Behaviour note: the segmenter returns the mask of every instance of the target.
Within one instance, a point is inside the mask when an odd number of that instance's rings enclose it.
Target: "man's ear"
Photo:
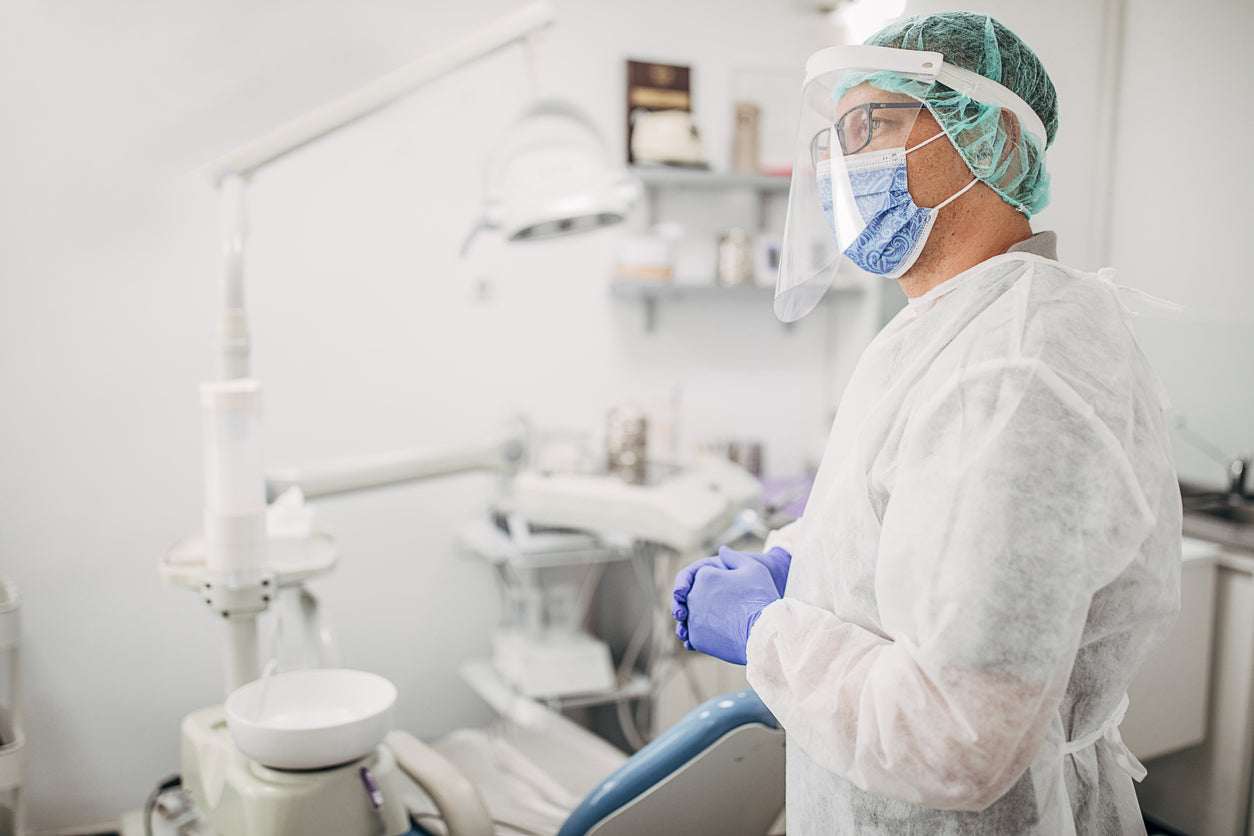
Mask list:
[[[1002,108],[1000,120],[1003,128],[1006,132],[1008,139],[1008,145],[1012,147],[1018,147],[1021,137],[1021,128],[1017,116],[1010,109]]]
[[[1007,108],[1001,108],[1000,124],[1007,137],[998,161],[998,167],[1006,166],[1009,161],[1024,159],[1020,154],[1022,135],[1021,127],[1017,116]],[[1017,170],[1020,166],[1016,165],[1013,167]]]

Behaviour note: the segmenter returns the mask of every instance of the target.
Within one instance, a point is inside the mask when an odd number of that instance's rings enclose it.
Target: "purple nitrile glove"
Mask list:
[[[781,597],[784,593],[792,556],[785,549],[778,547],[772,548],[768,553],[740,552],[724,546],[720,548],[718,555],[699,559],[680,570],[675,579],[673,597],[676,604],[684,604],[696,573],[702,567],[708,565],[727,567],[727,555],[734,555],[751,558],[766,566]],[[687,616],[679,614],[673,605],[672,612],[678,620],[683,620]]]
[[[686,649],[690,650],[694,649],[689,641],[687,625],[688,612],[687,605],[687,598],[691,588],[692,582],[698,570],[707,566],[726,568],[720,559],[716,555],[695,561],[680,571],[676,578],[671,609],[672,616],[676,621],[676,634]]]
[[[767,568],[781,598],[784,592],[792,556],[784,548],[776,547],[766,553],[740,552],[722,546],[717,556],[702,558],[681,569],[675,578],[671,611],[677,623],[676,634],[688,650],[694,649],[689,640],[687,621],[688,617],[687,599],[696,574],[702,567],[711,566],[730,568],[727,561],[748,558],[755,560]]]
[[[765,606],[781,598],[768,567],[749,554],[721,549],[720,556],[725,568],[711,563],[698,568],[687,596],[687,619],[681,626],[687,631],[686,646],[731,663],[743,665],[747,663],[746,648],[750,632]]]

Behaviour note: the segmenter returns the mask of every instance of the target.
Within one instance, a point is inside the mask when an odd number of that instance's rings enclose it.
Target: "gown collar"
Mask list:
[[[952,292],[971,278],[982,273],[981,268],[989,263],[986,261],[951,278],[937,285],[924,294],[907,300],[911,309],[916,315],[920,315],[931,309],[939,299]],[[1043,231],[1009,248],[1004,255],[1023,253],[1037,256],[1057,261],[1057,235],[1052,231]]]

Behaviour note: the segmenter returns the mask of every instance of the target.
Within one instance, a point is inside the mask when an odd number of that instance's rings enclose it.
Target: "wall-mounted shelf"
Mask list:
[[[654,282],[618,279],[612,282],[611,291],[614,296],[626,299],[661,301],[680,300],[688,298],[702,299],[717,298],[729,298],[758,300],[771,298],[774,288],[753,284],[744,284],[728,286],[716,285],[711,278],[708,284],[694,281]]]
[[[640,178],[644,185],[671,188],[750,189],[768,192],[786,192],[790,186],[790,177],[732,172],[717,172],[708,170],[665,166],[632,166],[632,172]]]
[[[707,170],[664,166],[633,166],[632,171],[644,185],[650,218],[656,219],[659,214],[659,194],[666,190],[737,191],[756,193],[757,197],[757,217],[754,225],[760,230],[764,229],[768,202],[774,197],[786,194],[790,187],[791,177],[731,172],[716,172]]]
[[[721,172],[683,167],[642,165],[632,167],[632,171],[643,183],[648,201],[648,217],[655,222],[659,215],[659,198],[662,193],[677,191],[701,191],[710,193],[736,191],[757,195],[756,217],[750,224],[737,224],[762,231],[766,229],[767,203],[788,193],[791,177],[735,172]],[[658,303],[695,299],[744,299],[769,307],[774,284],[749,283],[727,286],[721,285],[713,278],[693,276],[682,280],[658,281],[615,279],[611,285],[611,294],[617,298],[640,302],[644,307],[646,331],[653,331],[656,325]]]
[[[657,308],[660,302],[706,301],[718,299],[744,300],[770,308],[775,288],[754,284],[724,286],[716,284],[710,279],[708,283],[690,282],[657,282],[626,280],[619,279],[612,282],[610,287],[612,296],[620,299],[640,302],[644,309],[646,330],[651,332],[656,328]],[[863,288],[856,286],[830,288],[824,299],[840,298],[861,293]]]

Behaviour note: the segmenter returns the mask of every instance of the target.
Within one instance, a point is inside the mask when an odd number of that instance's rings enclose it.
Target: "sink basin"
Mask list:
[[[1222,491],[1188,489],[1182,485],[1182,496],[1183,508],[1186,514],[1197,514],[1241,525],[1254,525],[1254,498],[1232,494]]]
[[[224,703],[228,729],[239,752],[265,766],[282,770],[302,770],[323,769],[356,760],[373,751],[391,729],[397,690],[391,682],[373,673],[344,669],[312,669],[273,674],[269,681],[260,678],[233,691]]]

